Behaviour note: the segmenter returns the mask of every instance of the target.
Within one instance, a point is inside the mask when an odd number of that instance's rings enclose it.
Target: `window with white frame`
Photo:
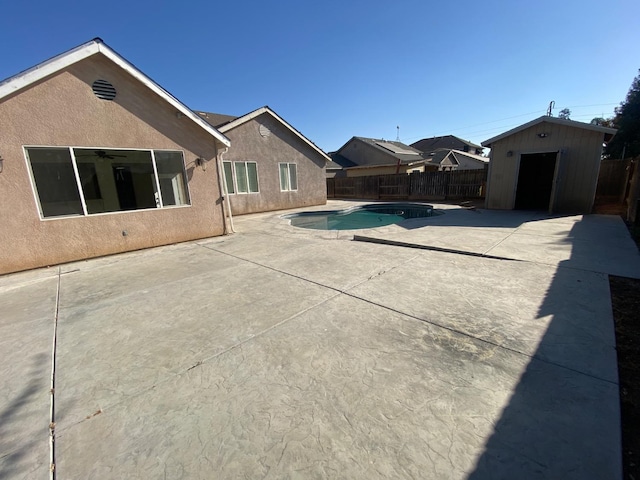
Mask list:
[[[182,152],[157,150],[96,149],[67,147],[25,147],[26,156],[30,167],[40,212],[43,218],[76,215],[89,215],[102,213],[177,206],[190,204]]]
[[[238,162],[234,162],[235,178],[236,188],[234,189],[236,193],[240,194],[253,193],[259,193],[259,189],[257,167],[257,163],[249,161],[240,161]]]
[[[232,162],[224,161],[223,164],[224,177],[226,190],[226,193],[231,194],[235,194],[235,187],[233,177],[233,171]]]
[[[297,191],[298,187],[297,182],[297,165],[294,163],[279,163],[280,183],[281,191]]]

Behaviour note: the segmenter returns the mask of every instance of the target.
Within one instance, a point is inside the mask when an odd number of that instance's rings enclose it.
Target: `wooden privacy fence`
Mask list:
[[[487,169],[473,170],[400,174],[381,175],[360,177],[332,178],[327,180],[327,198],[390,200],[394,199],[413,200],[479,199],[485,196],[487,173]]]
[[[595,203],[595,211],[602,210],[603,206],[609,207],[613,204],[620,207],[623,217],[629,222],[640,225],[640,157],[637,157],[623,160],[611,159],[607,159],[602,161],[599,174],[596,192]]]
[[[629,179],[631,160],[626,160],[607,159],[601,161],[600,170],[597,185],[596,198],[609,197],[618,197],[620,202],[624,201],[627,186]]]

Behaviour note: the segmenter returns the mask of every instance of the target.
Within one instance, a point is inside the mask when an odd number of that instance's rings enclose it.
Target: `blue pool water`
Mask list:
[[[373,228],[396,224],[410,218],[423,218],[435,215],[432,205],[401,203],[394,203],[392,204],[369,204],[350,208],[345,210],[333,211],[303,212],[283,216],[290,219],[292,226],[303,228],[322,230],[344,230]]]

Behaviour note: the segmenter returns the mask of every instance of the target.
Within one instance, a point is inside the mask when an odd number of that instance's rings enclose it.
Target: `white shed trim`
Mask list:
[[[546,116],[542,116],[529,122],[514,128],[495,137],[488,139],[480,144],[484,147],[490,147],[492,143],[517,133],[528,128],[544,122],[551,123],[600,132],[605,134],[605,141],[610,140],[617,131],[616,129],[569,120]]]

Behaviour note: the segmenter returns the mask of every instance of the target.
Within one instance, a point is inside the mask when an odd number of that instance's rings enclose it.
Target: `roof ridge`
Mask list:
[[[543,115],[521,125],[515,127],[503,133],[482,142],[482,147],[490,147],[491,144],[497,141],[543,122],[547,122],[562,125],[571,126],[575,128],[582,128],[586,130],[590,130],[600,132],[605,135],[605,141],[609,141],[606,138],[607,134],[610,134],[612,138],[617,132],[617,130],[612,128],[600,126],[568,119],[563,119],[546,115]]]
[[[224,133],[237,127],[265,113],[270,115],[286,127],[321,155],[328,161],[330,158],[324,151],[313,142],[305,136],[298,130],[286,121],[267,105],[265,105],[235,119],[228,123],[219,127],[221,132]]]
[[[117,66],[133,77],[198,125],[223,144],[229,147],[230,143],[229,139],[208,123],[192,110],[147,75],[105,43],[101,38],[96,38],[48,59],[1,82],[0,83],[0,100],[18,92],[38,81],[46,78],[68,67],[97,54],[101,54]]]

